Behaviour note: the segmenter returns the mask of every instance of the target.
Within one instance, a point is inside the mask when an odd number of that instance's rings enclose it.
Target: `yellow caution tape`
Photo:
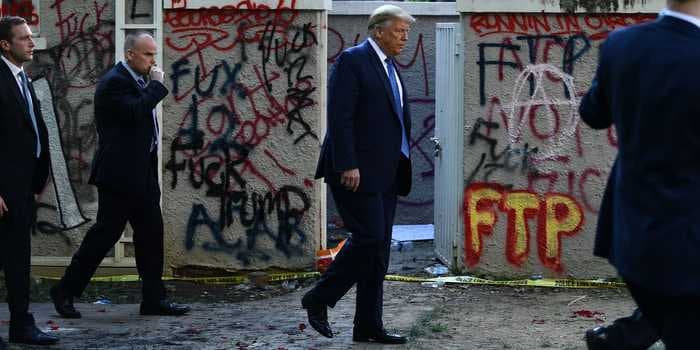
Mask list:
[[[553,288],[625,288],[625,283],[600,280],[543,279],[497,280],[484,279],[470,276],[455,276],[428,278],[394,275],[386,275],[384,280],[391,281],[418,283],[429,282],[440,284],[457,284],[480,285],[509,286],[546,287]],[[223,277],[201,277],[197,278],[177,277],[163,277],[163,280],[172,281],[184,281],[209,285],[220,285],[241,284],[251,282],[247,276],[225,276]],[[271,274],[261,276],[262,281],[273,282],[307,279],[321,276],[319,272],[292,272]],[[139,275],[119,275],[117,276],[93,277],[91,282],[139,282]],[[38,276],[39,278],[52,280],[56,280],[59,278]]]
[[[535,279],[507,280],[491,280],[468,276],[450,276],[448,277],[440,277],[425,280],[429,282],[457,284],[488,285],[515,286],[541,287],[558,288],[624,288],[626,284],[619,282],[614,282],[602,280],[582,280],[560,279]]]

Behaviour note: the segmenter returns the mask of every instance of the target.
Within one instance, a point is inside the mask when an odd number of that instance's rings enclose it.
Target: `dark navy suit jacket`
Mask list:
[[[591,88],[583,100],[580,109],[583,120],[593,128],[600,129],[615,125],[619,149],[599,215],[596,253],[608,258],[624,279],[659,293],[669,295],[700,295],[700,28],[688,22],[666,15],[657,21],[613,32],[602,46],[598,70]]]
[[[157,157],[150,151],[154,130],[152,111],[156,106],[168,93],[167,87],[156,81],[151,81],[144,89],[140,89],[137,83],[121,62],[107,72],[98,84],[95,95],[95,117],[99,139],[96,153],[93,160],[89,183],[131,193],[142,193],[148,190],[154,176],[157,177]]]
[[[17,201],[24,202],[33,194],[39,194],[48,180],[50,160],[49,151],[48,132],[41,112],[40,103],[34,91],[32,84],[28,83],[39,134],[41,146],[40,158],[36,159],[36,136],[25,100],[19,87],[10,69],[4,62],[0,60],[0,196],[5,200],[10,211],[13,206],[18,208]]]
[[[401,127],[397,112],[394,107],[394,99],[388,77],[381,61],[369,42],[367,39],[360,45],[344,50],[338,58],[330,74],[328,89],[327,133],[324,140],[315,178],[325,178],[326,182],[332,185],[339,185],[341,172],[359,167],[360,175],[360,185],[358,191],[379,193],[388,191],[396,184],[398,194],[405,196],[411,191],[411,162],[401,156]],[[406,133],[410,135],[411,119],[405,84],[401,78],[404,99],[403,114]]]

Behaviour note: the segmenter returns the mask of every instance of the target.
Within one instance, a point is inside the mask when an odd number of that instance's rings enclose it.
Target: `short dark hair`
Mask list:
[[[0,18],[0,40],[11,41],[13,35],[12,31],[13,27],[20,25],[26,24],[28,22],[24,18],[16,16],[4,16]]]

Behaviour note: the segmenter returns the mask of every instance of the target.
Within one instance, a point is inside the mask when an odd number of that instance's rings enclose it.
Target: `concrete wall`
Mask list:
[[[275,267],[295,269],[312,267],[321,236],[321,185],[313,180],[313,172],[319,154],[325,73],[325,18],[322,12],[290,8],[291,1],[283,1],[282,7],[275,10],[232,10],[221,8],[166,10],[164,14],[164,63],[171,93],[164,102],[163,151],[163,211],[167,235],[166,244],[168,266],[177,269],[193,266],[206,266],[236,270]],[[250,2],[240,2],[247,9]]]
[[[589,87],[596,68],[599,48],[611,30],[654,19],[661,8],[658,1],[650,1],[636,13],[581,14],[559,13],[544,13],[545,4],[523,0],[508,9],[522,12],[482,13],[480,9],[492,11],[493,1],[460,1],[458,7],[465,11],[462,15],[465,43],[464,109],[465,113],[464,154],[464,231],[462,261],[468,270],[498,275],[527,275],[535,273],[581,277],[598,277],[615,274],[606,262],[591,255],[599,206],[611,164],[617,151],[614,130],[594,131],[581,122],[577,111],[580,99]]]
[[[435,108],[435,24],[443,22],[458,22],[459,18],[454,3],[433,4],[425,3],[409,3],[395,2],[417,18],[417,22],[411,27],[408,44],[398,59],[399,69],[405,82],[412,114],[412,127],[411,144],[413,167],[413,189],[409,196],[398,200],[395,224],[418,224],[433,223],[434,171],[433,145],[430,139],[434,134],[435,118],[434,114]],[[333,3],[333,10],[329,13],[328,52],[328,64],[329,70],[340,52],[365,40],[367,36],[367,19],[373,10],[386,2],[365,2],[345,1]],[[328,207],[328,224],[338,224],[342,222],[334,206],[332,197],[329,190],[327,199]]]

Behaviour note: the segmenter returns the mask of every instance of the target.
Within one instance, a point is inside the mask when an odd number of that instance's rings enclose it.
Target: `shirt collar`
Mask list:
[[[0,55],[0,57],[10,69],[14,77],[17,78],[17,75],[21,72],[23,72],[23,67],[19,67],[17,66],[13,63],[8,60],[4,55]]]
[[[138,82],[139,79],[143,80],[145,83],[145,79],[143,79],[143,77],[139,75],[124,61],[121,62],[121,63],[127,70],[133,78],[134,80]]]
[[[385,63],[386,58],[388,58],[388,57],[378,45],[370,36],[368,39],[368,40],[375,51],[379,57],[382,63]]]
[[[693,24],[699,28],[700,28],[700,18],[695,17],[687,14],[675,11],[669,9],[665,9],[661,11],[660,16],[668,16],[677,18]]]

